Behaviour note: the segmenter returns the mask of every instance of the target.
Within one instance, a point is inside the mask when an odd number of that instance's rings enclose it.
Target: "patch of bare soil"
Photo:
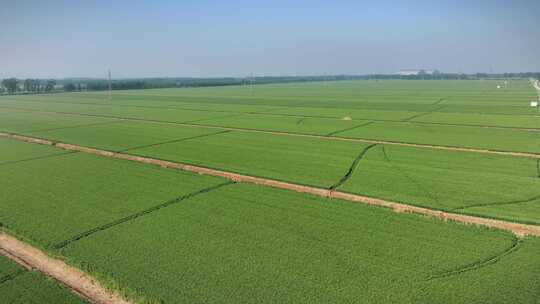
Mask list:
[[[34,269],[39,271],[55,279],[81,296],[93,303],[100,304],[126,304],[130,303],[117,294],[106,289],[102,286],[92,277],[78,269],[68,265],[64,261],[50,257],[45,253],[0,231],[0,253],[27,268]]]

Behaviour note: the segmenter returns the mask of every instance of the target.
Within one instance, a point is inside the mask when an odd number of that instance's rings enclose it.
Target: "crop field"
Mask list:
[[[0,255],[0,292],[2,303],[20,304],[39,303],[77,304],[88,303],[79,298],[68,290],[38,272],[28,271],[11,261],[5,257]]]
[[[341,81],[241,86],[113,91],[111,101],[103,91],[0,97],[0,206],[0,230],[87,272],[108,288],[138,303],[540,303],[540,238],[507,231],[392,210],[314,193],[302,193],[234,179],[233,174],[400,204],[529,227],[540,228],[540,111],[528,105],[538,95],[527,80],[515,80],[499,90],[500,80],[456,81]],[[27,272],[0,255],[0,294],[27,304],[46,298],[52,303],[82,303],[77,297],[37,271]],[[195,166],[201,174],[143,163],[148,159]],[[205,172],[210,169],[224,173],[217,177]],[[66,145],[78,145],[79,150],[65,149]],[[15,272],[15,278],[1,280]]]

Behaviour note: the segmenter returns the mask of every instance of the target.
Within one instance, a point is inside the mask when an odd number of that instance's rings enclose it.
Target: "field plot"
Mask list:
[[[540,199],[540,177],[538,176],[537,161],[532,159],[474,153],[468,153],[380,145],[371,149],[363,158],[349,180],[337,189],[360,194],[436,209],[505,219],[536,224],[540,224],[540,205],[534,203]]]
[[[540,154],[540,132],[534,131],[513,130],[503,129],[491,129],[479,127],[452,126],[403,123],[381,122],[374,122],[374,123],[361,127],[339,133],[335,136],[355,138],[422,144],[486,149],[502,151],[529,152]]]
[[[70,304],[81,303],[86,303],[51,279],[46,277],[39,273],[27,271],[1,255],[0,256],[0,293],[2,303],[18,304],[41,303]]]
[[[540,248],[539,240],[529,239],[517,242],[513,237],[505,233],[440,222],[418,216],[394,214],[387,210],[343,202],[327,200],[289,192],[248,185],[235,185],[207,193],[144,218],[121,225],[66,247],[62,253],[76,261],[86,261],[96,273],[106,272],[112,280],[157,302],[237,303],[242,302],[275,303],[304,303],[353,302],[360,297],[364,303],[411,303],[420,302],[443,303],[450,292],[457,302],[476,302],[503,303],[512,298],[529,302],[538,292],[538,256],[534,252]],[[511,272],[513,281],[507,284],[504,275]],[[494,256],[497,263],[482,263]],[[510,271],[509,264],[523,271]],[[490,280],[477,279],[487,273]],[[449,291],[447,287],[456,285],[456,289]],[[478,269],[467,269],[474,263]]]
[[[1,225],[47,247],[55,246],[76,235],[140,211],[203,189],[223,183],[221,179],[207,177],[171,170],[161,170],[155,167],[79,153],[71,153],[60,156],[2,165],[0,172],[2,188],[10,190],[0,192],[0,221]],[[41,151],[46,154],[62,150],[50,147],[48,151]],[[25,144],[40,149],[39,145]]]
[[[144,303],[357,303],[439,303],[540,303],[540,238],[519,238],[509,232],[466,225],[349,202],[206,176],[146,164],[7,139],[0,140],[0,228],[92,274],[104,284]],[[14,96],[0,96],[0,132],[14,133],[127,154],[184,163],[236,173],[322,188],[324,194],[339,191],[432,209],[540,226],[540,157],[540,120],[540,113],[528,104],[537,95],[526,80],[512,80],[501,90],[499,80],[484,81],[361,81],[315,82],[248,86],[116,91],[110,101],[104,92]],[[56,303],[71,303],[72,297],[63,298],[66,291],[36,273],[29,272],[0,283],[0,294],[32,303],[32,293]],[[483,151],[437,149],[428,145],[529,153],[490,154]],[[0,257],[0,277],[20,270]],[[413,143],[424,145],[415,147],[394,143]]]
[[[35,132],[27,132],[31,135],[44,138],[110,150],[117,151],[149,146],[156,144],[181,141],[214,135],[226,132],[223,130],[208,128],[198,128],[142,122],[136,122],[126,121],[112,125],[100,126],[102,125],[84,127]]]
[[[100,117],[82,117],[78,115],[72,115],[49,113],[44,112],[26,111],[7,109],[0,109],[0,131],[15,132],[26,132],[61,128],[65,128],[89,125],[105,124],[118,122],[120,120]]]
[[[68,152],[40,145],[32,145],[25,143],[13,140],[2,138],[0,138],[0,166],[12,163],[37,159],[47,157],[53,157],[59,155],[68,153]]]
[[[212,136],[197,138],[185,141],[131,150],[130,154],[148,156],[173,161],[177,161],[251,175],[324,187],[329,187],[341,178],[347,171],[353,161],[368,145],[359,143],[323,141],[311,138],[295,138],[265,134],[257,134],[237,132],[230,132]]]

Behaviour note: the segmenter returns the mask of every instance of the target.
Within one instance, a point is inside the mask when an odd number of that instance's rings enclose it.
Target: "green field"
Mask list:
[[[0,293],[2,303],[18,304],[43,303],[68,304],[82,304],[87,302],[79,298],[63,287],[58,283],[37,272],[27,271],[13,262],[0,255]]]
[[[8,139],[0,138],[0,188],[0,224],[0,228],[97,277],[101,283],[143,303],[540,303],[540,238],[518,238],[509,232],[449,222],[412,214],[395,213],[388,209],[230,181],[224,179]],[[501,80],[476,81],[349,81],[259,85],[252,90],[243,86],[121,91],[114,91],[111,101],[104,92],[90,92],[0,97],[0,131],[182,163],[367,196],[427,208],[540,226],[540,159],[531,155],[540,154],[540,112],[528,105],[537,94],[526,80],[511,80],[506,89],[495,89]],[[21,303],[34,303],[36,296],[58,304],[78,300],[37,273],[28,272],[0,285],[0,298],[5,294]],[[435,149],[426,145],[530,153],[526,156]],[[19,269],[0,256],[0,276]],[[411,147],[394,143],[413,143],[421,146]],[[377,144],[361,140],[377,140]]]

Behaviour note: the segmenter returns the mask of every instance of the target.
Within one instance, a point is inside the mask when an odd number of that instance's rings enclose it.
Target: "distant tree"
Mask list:
[[[51,92],[54,88],[55,84],[56,86],[56,81],[54,80],[48,80],[46,83],[45,87],[45,91],[47,92]]]
[[[24,83],[23,85],[24,91],[29,92],[31,92],[32,88],[32,86],[33,80],[31,79],[26,79],[25,78]]]
[[[72,92],[76,90],[77,90],[77,88],[75,84],[71,83],[68,83],[64,85],[64,90],[68,92]]]
[[[2,85],[5,87],[9,94],[12,94],[16,92],[18,88],[18,80],[15,78],[10,78],[2,80]]]

